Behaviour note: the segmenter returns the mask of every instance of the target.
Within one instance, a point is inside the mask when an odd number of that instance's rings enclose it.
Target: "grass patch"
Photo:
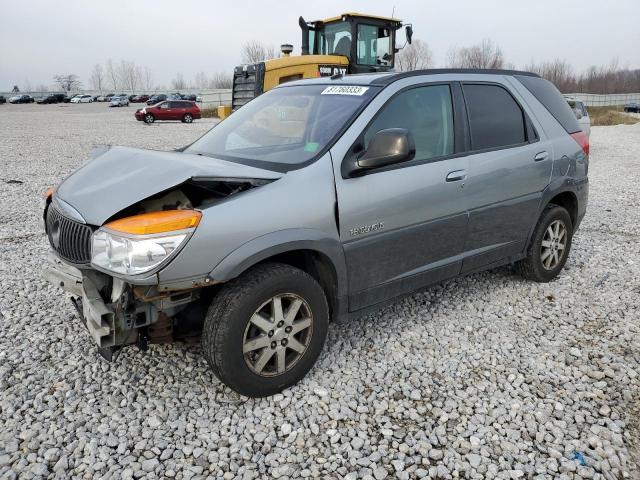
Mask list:
[[[218,118],[218,114],[217,107],[209,107],[201,109],[201,114],[202,118]]]
[[[624,113],[622,106],[604,106],[602,107],[587,107],[588,112],[590,117],[592,126],[606,126],[623,124],[628,125],[635,124],[640,122],[640,118]]]

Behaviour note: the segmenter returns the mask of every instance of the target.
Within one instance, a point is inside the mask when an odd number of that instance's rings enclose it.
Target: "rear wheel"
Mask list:
[[[154,114],[148,113],[144,115],[144,122],[148,124],[152,124],[155,120]]]
[[[572,243],[573,227],[570,215],[565,208],[554,205],[549,205],[542,214],[534,231],[527,257],[516,264],[516,268],[525,278],[539,282],[548,282],[555,278],[565,265]]]
[[[272,263],[257,266],[226,285],[216,296],[207,313],[202,337],[203,349],[208,362],[217,377],[228,386],[240,394],[252,397],[260,397],[274,394],[296,383],[311,369],[322,349],[327,332],[329,319],[327,301],[323,290],[313,277],[302,271],[287,265]]]
[[[193,116],[190,114],[185,114],[182,119],[183,123],[192,123],[193,121]]]

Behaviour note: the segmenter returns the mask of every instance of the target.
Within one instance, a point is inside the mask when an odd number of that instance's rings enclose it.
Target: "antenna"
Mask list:
[[[392,9],[392,13],[391,18],[394,18],[395,6],[395,4]]]

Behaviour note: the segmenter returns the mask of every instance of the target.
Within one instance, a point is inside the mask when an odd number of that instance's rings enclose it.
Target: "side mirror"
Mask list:
[[[415,154],[415,144],[412,135],[407,129],[399,128],[393,128],[378,131],[370,141],[367,149],[356,161],[355,170],[366,170],[390,165],[410,160]]]
[[[410,45],[412,42],[412,38],[413,32],[412,25],[407,25],[405,28],[405,32],[407,41]]]

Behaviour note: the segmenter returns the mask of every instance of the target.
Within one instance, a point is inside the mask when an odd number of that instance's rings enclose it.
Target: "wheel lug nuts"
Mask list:
[[[282,321],[278,322],[277,326],[280,327],[281,327],[285,324],[283,323],[285,322]]]
[[[273,341],[272,343],[271,341],[271,348],[274,349],[277,347],[277,342]]]
[[[285,328],[285,332],[288,333],[290,333],[292,329],[293,328],[289,326]]]
[[[272,330],[271,329],[268,333],[268,336],[271,337],[274,335],[274,331]]]
[[[281,343],[283,345],[281,346],[286,346],[288,342],[287,343],[287,339],[283,339]]]

